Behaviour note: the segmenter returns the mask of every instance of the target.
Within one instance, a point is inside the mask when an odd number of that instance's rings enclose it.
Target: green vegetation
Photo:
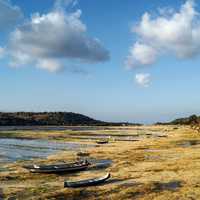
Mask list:
[[[170,122],[165,123],[159,122],[155,124],[159,125],[195,125],[200,124],[200,116],[192,115],[191,116],[183,118],[179,118],[174,120]]]
[[[44,112],[40,113],[24,112],[17,112],[15,113],[0,113],[0,125],[3,126],[22,126],[41,125],[86,125],[84,124],[93,125],[100,123],[99,124],[103,123],[103,122],[95,120],[86,116],[79,114],[68,112]]]
[[[109,126],[116,125],[114,126],[127,125],[131,125],[128,123],[115,123],[105,122],[93,119],[84,115],[70,112],[37,112],[39,113],[33,112],[23,112],[9,113],[5,113],[1,112],[0,115],[0,126],[45,126],[78,126],[76,125],[83,126],[89,126],[93,125],[100,126]],[[130,124],[133,125],[139,125],[137,124]]]

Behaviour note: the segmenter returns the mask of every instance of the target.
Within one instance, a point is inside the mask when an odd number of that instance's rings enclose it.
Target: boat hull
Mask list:
[[[31,172],[34,173],[59,173],[79,171],[87,169],[90,164],[90,163],[86,161],[84,162],[79,162],[67,164],[48,165],[42,165],[36,166],[38,165],[24,166],[24,168],[25,168]]]
[[[99,185],[103,183],[110,178],[111,174],[110,176],[110,173],[109,173],[103,177],[93,179],[89,179],[75,182],[69,182],[65,181],[64,183],[64,187],[68,187],[75,188],[81,187],[94,186]]]

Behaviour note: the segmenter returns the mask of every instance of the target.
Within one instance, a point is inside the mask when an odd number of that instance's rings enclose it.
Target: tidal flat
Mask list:
[[[1,148],[0,161],[0,199],[32,199],[36,200],[53,199],[81,200],[85,199],[114,200],[124,199],[159,200],[177,200],[200,199],[200,134],[187,126],[161,126],[106,127],[100,127],[96,128],[92,127],[70,129],[70,127],[58,130],[52,130],[49,128],[45,130],[0,130],[0,146]],[[80,152],[87,152],[87,159],[95,163],[106,162],[106,165],[101,164],[89,167],[87,170],[79,172],[67,174],[39,174],[31,173],[22,167],[28,164],[71,162],[81,158],[76,155]],[[97,177],[105,174],[107,172],[111,172],[111,179],[101,185],[74,189],[63,187],[65,180],[71,180],[75,181],[81,179]],[[8,159],[3,152],[7,149],[15,148],[15,154],[19,151],[25,151],[38,152],[26,158],[27,154],[21,156],[16,159]],[[1,139],[8,139],[21,141],[25,140],[30,141],[23,143],[13,143],[8,146]],[[97,145],[95,141],[104,138],[109,140],[108,144]],[[51,148],[54,143],[61,145],[61,148]],[[43,141],[45,145],[40,143],[35,146],[33,141]],[[44,156],[39,156],[42,151]]]

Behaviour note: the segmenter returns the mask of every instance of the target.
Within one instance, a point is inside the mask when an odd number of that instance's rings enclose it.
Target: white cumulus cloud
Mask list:
[[[32,64],[38,68],[44,69],[53,72],[61,70],[64,67],[70,62],[81,63],[95,63],[107,61],[110,57],[109,52],[102,44],[99,39],[88,36],[87,31],[87,27],[80,19],[82,13],[81,10],[70,12],[61,7],[62,3],[73,3],[77,1],[57,0],[57,5],[61,5],[59,8],[55,8],[48,13],[45,14],[33,13],[30,20],[27,19],[23,24],[17,26],[15,30],[11,32],[8,43],[6,47],[6,53],[10,60],[10,66],[15,67]]]
[[[157,52],[153,47],[137,42],[130,48],[130,54],[127,58],[126,63],[128,67],[138,66],[139,64],[146,65],[152,64],[156,59]]]
[[[150,74],[146,73],[139,73],[135,75],[135,79],[136,83],[143,87],[148,87],[150,83]]]
[[[61,63],[54,59],[43,59],[39,60],[37,64],[38,68],[44,69],[49,71],[51,72],[55,72],[60,71],[63,67]]]
[[[5,51],[3,47],[0,47],[0,58],[4,57]]]
[[[188,59],[200,55],[200,22],[199,13],[195,7],[195,2],[191,0],[187,0],[181,7],[179,11],[175,12],[172,8],[165,9],[161,9],[157,17],[153,17],[147,12],[143,15],[140,22],[132,28],[132,32],[137,35],[137,41],[131,47],[129,55],[126,60],[126,64],[130,67],[134,67],[152,64],[155,62],[157,57],[167,55],[173,55],[179,58],[184,59]]]

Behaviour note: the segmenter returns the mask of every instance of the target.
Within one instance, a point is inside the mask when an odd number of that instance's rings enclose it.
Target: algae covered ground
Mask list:
[[[93,165],[87,170],[81,172],[70,174],[31,174],[21,166],[25,164],[36,163],[47,163],[68,162],[80,159],[77,155],[77,151],[64,150],[52,155],[45,159],[41,159],[28,161],[19,161],[12,163],[0,163],[0,199],[36,199],[53,199],[57,200],[61,199],[74,200],[92,199],[107,200],[134,199],[149,200],[153,199],[160,200],[184,200],[188,199],[193,200],[200,199],[200,135],[189,127],[185,126],[136,126],[134,127],[112,127],[90,128],[83,130],[60,130],[55,131],[47,130],[3,131],[0,132],[0,138],[43,139],[71,142],[85,144],[91,144],[83,151],[89,154],[88,159],[93,160],[101,160],[112,161],[107,165],[97,166]],[[69,188],[64,188],[64,180],[77,180],[104,175],[107,171],[111,173],[111,179],[99,186],[80,188],[75,189]],[[110,143],[102,145],[96,145],[96,139],[108,138]]]

